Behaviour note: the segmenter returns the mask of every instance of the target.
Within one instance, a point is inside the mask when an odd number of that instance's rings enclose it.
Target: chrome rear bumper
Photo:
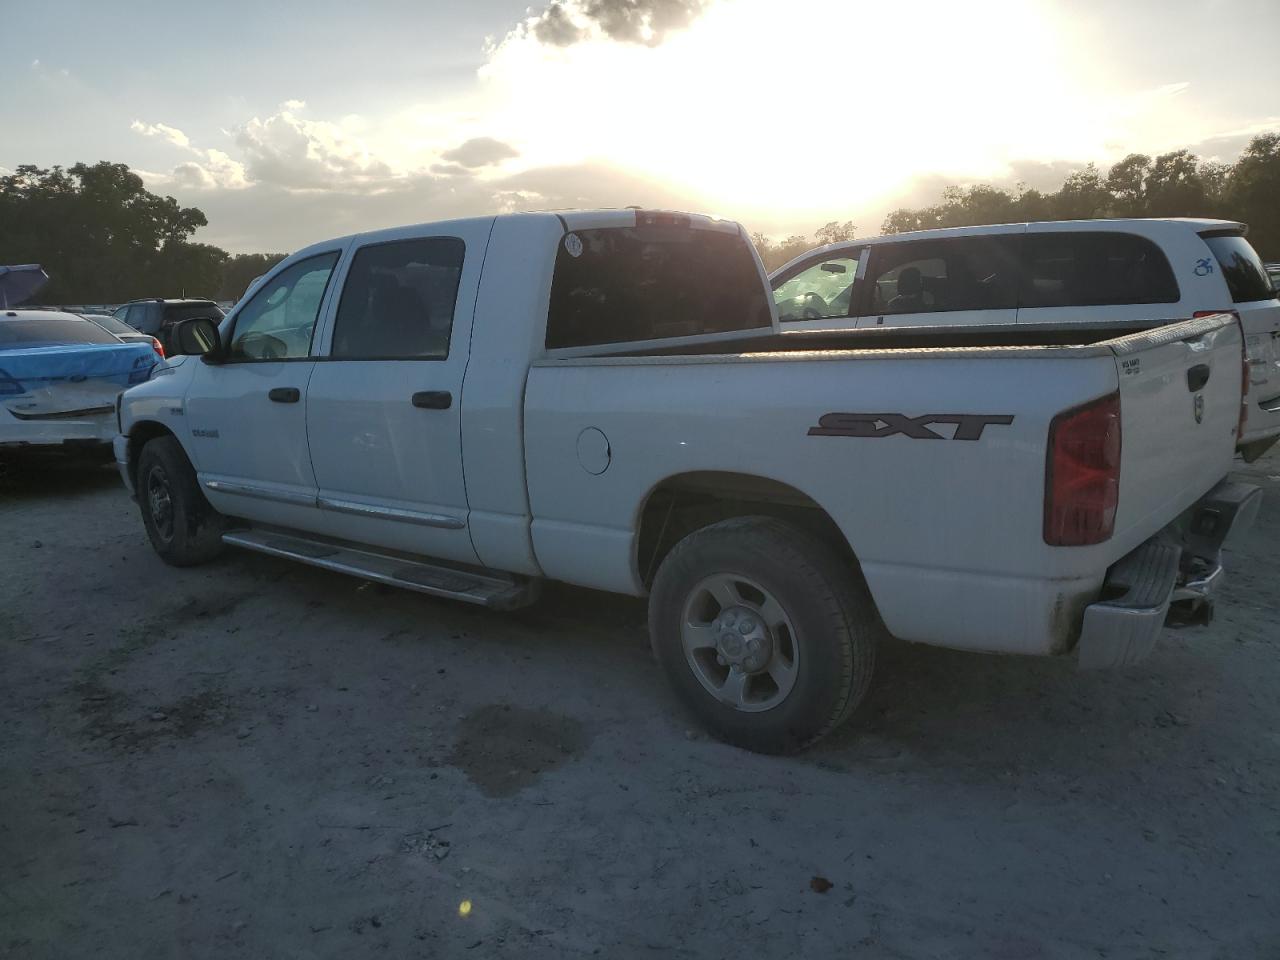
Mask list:
[[[1086,607],[1078,650],[1078,667],[1085,670],[1134,664],[1150,653],[1175,604],[1181,621],[1188,623],[1207,623],[1211,614],[1213,597],[1223,580],[1221,549],[1228,539],[1251,526],[1261,504],[1260,487],[1223,480],[1173,524],[1120,560],[1108,572],[1102,593],[1105,598]]]

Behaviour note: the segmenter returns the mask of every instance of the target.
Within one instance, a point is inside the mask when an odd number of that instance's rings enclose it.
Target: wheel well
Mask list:
[[[171,430],[156,421],[143,421],[134,425],[129,434],[127,453],[128,459],[128,467],[134,490],[137,491],[137,467],[143,447],[152,439],[162,436],[174,436]]]
[[[840,528],[826,511],[806,494],[782,482],[745,474],[709,471],[683,474],[666,479],[651,491],[641,512],[637,545],[637,568],[646,587],[650,585],[658,567],[672,547],[689,534],[705,526],[737,516],[766,515],[789,521],[830,545],[857,566],[856,556]]]

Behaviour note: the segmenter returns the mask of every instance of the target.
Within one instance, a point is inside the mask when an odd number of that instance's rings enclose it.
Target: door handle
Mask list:
[[[1187,383],[1189,391],[1194,392],[1200,391],[1210,379],[1211,369],[1209,365],[1205,364],[1198,364],[1187,369]]]
[[[448,391],[422,391],[413,394],[411,400],[413,406],[418,408],[440,410],[450,409],[452,402],[452,394]]]
[[[272,388],[268,394],[269,399],[274,402],[285,403],[297,403],[300,399],[300,389],[292,387]]]

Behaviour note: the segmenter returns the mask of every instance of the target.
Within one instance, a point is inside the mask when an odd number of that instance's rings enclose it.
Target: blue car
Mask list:
[[[162,356],[151,342],[127,343],[91,321],[69,313],[34,310],[0,310],[0,453],[67,452],[109,456],[110,444],[116,432],[115,403],[118,394],[132,385],[146,381]]]

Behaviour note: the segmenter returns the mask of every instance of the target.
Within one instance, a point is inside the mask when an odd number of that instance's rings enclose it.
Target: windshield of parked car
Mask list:
[[[117,337],[88,320],[72,317],[34,318],[0,318],[0,350],[45,346],[91,344],[117,344],[121,342]]]

